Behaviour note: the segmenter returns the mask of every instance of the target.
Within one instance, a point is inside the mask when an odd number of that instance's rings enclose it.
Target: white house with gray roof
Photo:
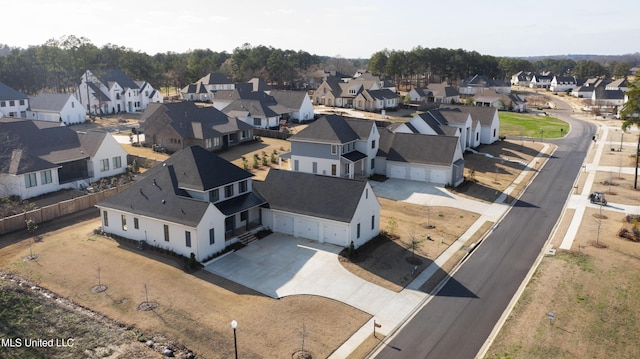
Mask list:
[[[12,140],[2,143],[7,155],[0,158],[0,197],[15,195],[25,199],[64,189],[86,189],[91,183],[107,177],[126,173],[127,153],[109,133],[96,131],[78,132],[57,122],[2,118],[0,122],[0,132]]]
[[[442,109],[437,109],[416,115],[406,124],[395,129],[394,132],[427,134],[432,135],[452,135],[458,137],[460,142],[461,148],[465,149],[477,147],[480,143],[479,138],[480,127],[478,121],[474,121],[469,114],[461,111]],[[460,131],[453,131],[447,128],[456,128]]]
[[[289,168],[294,171],[338,177],[353,178],[367,177],[374,174],[375,162],[379,141],[379,134],[374,121],[346,118],[336,115],[328,115],[320,118],[298,133],[290,137],[291,151],[279,156],[289,160]]]
[[[44,93],[29,98],[29,109],[27,112],[27,118],[35,120],[58,122],[64,123],[66,125],[83,123],[86,122],[86,111],[74,94],[54,94]]]
[[[470,106],[452,105],[441,105],[440,108],[445,108],[457,110],[469,114],[474,122],[478,122],[480,127],[479,140],[479,144],[491,144],[498,140],[499,138],[500,121],[497,108],[493,107]]]
[[[353,241],[355,248],[359,247],[377,235],[380,230],[380,204],[367,180],[353,180],[291,171],[272,169],[263,182],[255,181],[254,186],[267,203],[262,209],[263,224],[276,232],[346,247]]]
[[[212,101],[216,92],[226,90],[232,90],[236,88],[236,84],[225,75],[221,73],[209,73],[193,83],[186,86],[180,90],[180,96],[182,100],[191,101]]]
[[[442,135],[429,135],[417,133],[395,133],[385,128],[380,130],[380,147],[376,159],[376,173],[391,178],[404,179],[432,183],[442,185],[459,186],[464,180],[464,163],[463,154],[458,137]]]
[[[172,155],[169,159],[138,176],[136,183],[124,191],[97,204],[101,212],[102,228],[105,232],[142,242],[152,246],[169,249],[188,258],[192,252],[198,261],[204,261],[235,243],[242,242],[254,232],[264,228],[291,235],[348,247],[351,240],[358,246],[377,235],[379,227],[380,206],[367,181],[347,181],[335,178],[287,173],[271,170],[264,182],[252,181],[253,175],[199,146],[191,146]]]
[[[0,116],[26,118],[27,116],[26,112],[29,106],[29,99],[27,95],[15,90],[0,82]]]
[[[288,119],[297,122],[306,122],[314,119],[314,108],[310,98],[306,91],[292,91],[270,90],[269,93],[277,102],[279,104],[289,109]]]
[[[187,257],[194,253],[198,262],[224,250],[228,246],[238,241],[238,234],[260,227],[260,207],[266,201],[253,191],[252,179],[253,175],[199,146],[191,146],[174,154],[161,164],[155,166],[139,176],[135,184],[124,191],[97,204],[101,212],[102,228],[105,232],[142,242],[155,247],[166,248]]]
[[[154,102],[163,102],[163,96],[148,83],[133,80],[121,70],[113,69],[102,71],[94,71],[88,70],[82,75],[80,83],[76,92],[76,96],[83,105],[87,113],[100,115],[101,114],[112,114],[124,112],[131,113],[135,113],[144,111],[149,103]]]

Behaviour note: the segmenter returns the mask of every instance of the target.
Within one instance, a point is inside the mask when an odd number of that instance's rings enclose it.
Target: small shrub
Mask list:
[[[353,241],[351,241],[348,250],[348,254],[349,258],[352,258],[355,254],[356,251],[355,246]]]

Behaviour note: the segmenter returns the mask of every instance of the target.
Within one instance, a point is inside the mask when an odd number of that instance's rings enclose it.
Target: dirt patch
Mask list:
[[[121,245],[116,241],[92,234],[100,224],[100,218],[94,218],[72,223],[60,229],[48,231],[42,235],[43,241],[33,244],[33,252],[39,255],[37,261],[23,262],[22,258],[29,254],[29,241],[17,240],[18,234],[7,236],[0,245],[0,269],[28,278],[61,297],[69,299],[126,326],[134,326],[144,338],[163,337],[192,350],[202,358],[228,358],[233,356],[233,333],[229,323],[233,320],[238,321],[238,344],[239,356],[247,358],[288,358],[300,345],[300,332],[304,324],[306,333],[305,348],[318,357],[326,357],[371,318],[369,315],[337,301],[315,296],[294,296],[275,300],[202,270],[187,275],[175,262],[164,261],[154,253],[147,257],[148,252]],[[157,303],[157,308],[151,311],[138,311],[136,305],[146,301]],[[100,293],[92,293],[91,288],[99,281],[109,289]],[[101,346],[100,342],[87,338],[88,345]]]
[[[427,267],[455,241],[479,218],[479,214],[447,207],[431,207],[379,198],[381,205],[381,227],[385,233],[371,240],[357,250],[350,258],[347,249],[340,253],[340,261],[346,269],[364,279],[383,287],[397,292],[401,290],[423,270]]]
[[[465,153],[465,182],[453,190],[457,194],[471,199],[489,203],[494,202],[502,192],[507,189],[526,167],[538,154],[544,145],[538,142],[506,140],[507,141],[498,141],[490,145],[483,145],[476,149],[479,153]],[[544,157],[537,162],[532,164],[532,168],[526,168],[531,176],[543,165]],[[525,180],[523,186],[529,181]]]
[[[605,192],[607,201],[611,203],[616,203],[630,205],[638,205],[640,202],[640,190],[633,189],[634,183],[634,174],[627,174],[613,171],[609,172],[598,171],[596,174],[592,188],[593,193],[594,191]]]
[[[640,269],[640,243],[616,236],[621,228],[632,230],[633,223],[625,222],[625,214],[604,209],[601,216],[599,209],[587,208],[571,251],[559,251],[556,256],[545,256],[512,313],[487,354],[486,358],[569,358],[640,357],[640,330],[637,309],[640,305],[640,278],[637,274]],[[548,316],[550,312],[555,314],[552,322]]]

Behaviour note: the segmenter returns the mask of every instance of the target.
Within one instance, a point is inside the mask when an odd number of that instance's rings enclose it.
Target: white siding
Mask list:
[[[127,164],[127,153],[121,145],[115,140],[111,134],[107,133],[102,143],[94,156],[91,160],[90,166],[93,166],[89,170],[94,172],[90,172],[92,182],[96,181],[102,178],[122,174],[126,172]],[[109,169],[106,171],[101,171],[101,160],[108,159],[109,163]],[[114,164],[113,157],[120,157],[121,168],[114,168]]]

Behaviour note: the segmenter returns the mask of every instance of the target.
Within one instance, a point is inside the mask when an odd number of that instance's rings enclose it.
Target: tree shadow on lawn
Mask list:
[[[411,249],[404,247],[402,242],[392,239],[382,233],[357,249],[353,255],[349,256],[348,249],[345,249],[339,253],[339,260],[343,266],[356,275],[368,281],[394,291],[398,292],[404,288],[434,261],[418,254],[412,253]]]
[[[530,140],[526,140],[522,142],[515,140],[509,141],[497,141],[492,144],[486,145],[481,145],[475,149],[479,152],[490,154],[495,157],[511,157],[526,160],[524,156],[535,157],[539,155],[539,150],[525,145],[523,144],[530,144]],[[540,154],[543,158],[550,156],[546,154]]]
[[[398,241],[381,234],[357,249],[356,253],[349,258],[348,248],[339,253],[339,258],[342,265],[348,268],[354,265],[357,269],[349,271],[368,281],[394,291],[398,292],[402,290],[422,272],[434,262],[430,259],[413,253]],[[437,295],[477,298],[477,296],[451,277],[446,285],[450,288]],[[432,292],[442,280],[448,276],[446,271],[439,267],[432,276],[418,290],[428,293]]]

